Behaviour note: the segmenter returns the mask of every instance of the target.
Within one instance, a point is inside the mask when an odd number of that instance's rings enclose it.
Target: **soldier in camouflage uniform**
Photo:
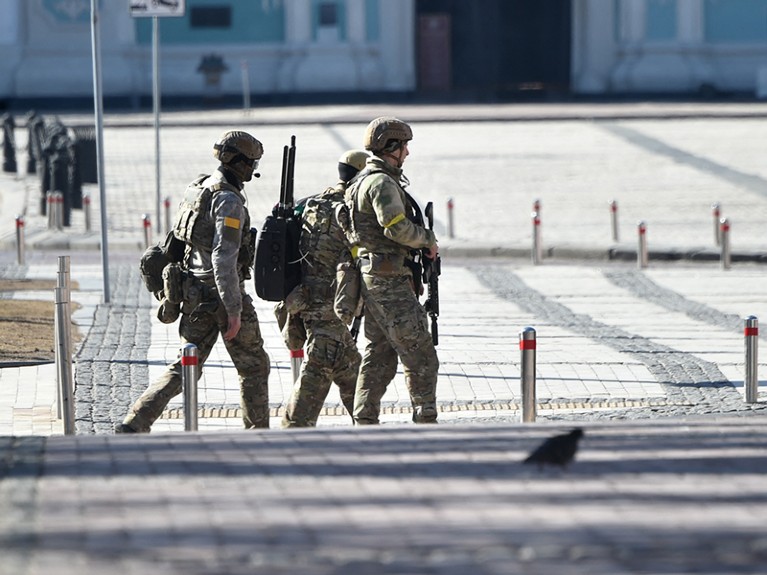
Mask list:
[[[433,259],[438,254],[435,234],[424,227],[419,207],[403,188],[408,183],[402,172],[402,166],[409,153],[407,145],[413,136],[409,125],[395,118],[381,117],[372,121],[365,131],[365,148],[374,154],[367,161],[366,167],[347,190],[345,201],[350,213],[351,238],[357,245],[362,275],[361,292],[364,303],[366,345],[355,395],[354,420],[359,425],[379,423],[380,403],[388,385],[395,377],[398,358],[402,363],[413,409],[413,421],[417,423],[435,423],[437,419],[436,387],[439,362],[428,328],[426,312],[418,299],[422,288],[415,258],[421,255]]]
[[[192,343],[198,347],[200,371],[221,333],[226,347],[239,375],[244,428],[265,428],[269,426],[268,385],[269,358],[264,349],[257,316],[250,297],[245,291],[244,281],[249,275],[253,254],[249,213],[245,205],[244,184],[251,180],[263,152],[262,144],[251,135],[238,130],[224,133],[214,147],[214,155],[220,162],[216,172],[209,176],[202,176],[189,186],[181,203],[173,234],[187,244],[178,276],[180,285],[165,288],[168,294],[177,288],[182,294],[179,333],[183,344]],[[171,399],[182,391],[180,358],[138,398],[121,424],[115,426],[118,433],[147,432]]]
[[[343,202],[347,184],[365,165],[368,154],[361,150],[350,150],[342,155],[338,162],[339,182],[318,195],[308,198],[303,206],[300,245],[302,257],[302,282],[286,301],[287,307],[303,324],[306,334],[307,356],[295,385],[282,422],[283,428],[315,426],[332,381],[338,384],[341,400],[351,416],[353,410],[354,395],[361,358],[355,342],[347,328],[334,312],[334,299],[336,288],[337,263],[352,260],[345,236],[336,219],[336,210]]]

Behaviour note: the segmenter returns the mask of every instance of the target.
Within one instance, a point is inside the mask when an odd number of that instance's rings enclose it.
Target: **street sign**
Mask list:
[[[129,0],[130,4],[130,13],[132,17],[179,17],[184,16],[185,10],[185,0]]]

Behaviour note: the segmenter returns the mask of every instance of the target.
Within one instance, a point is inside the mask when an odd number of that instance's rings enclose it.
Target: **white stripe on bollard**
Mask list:
[[[534,422],[536,419],[536,383],[535,379],[536,375],[536,332],[534,328],[530,327],[526,327],[519,333],[519,345],[521,353],[521,386],[522,408],[522,422]]]

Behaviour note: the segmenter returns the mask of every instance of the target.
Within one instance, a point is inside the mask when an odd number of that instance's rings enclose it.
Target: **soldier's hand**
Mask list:
[[[228,316],[228,326],[227,331],[223,335],[224,341],[230,341],[236,337],[241,327],[241,320],[239,315],[234,316]]]
[[[429,248],[425,253],[424,256],[431,260],[435,260],[438,254],[438,246],[439,245],[435,244]]]

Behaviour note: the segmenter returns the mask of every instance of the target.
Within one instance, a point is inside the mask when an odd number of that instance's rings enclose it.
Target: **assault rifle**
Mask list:
[[[254,279],[257,295],[267,301],[281,301],[301,282],[301,266],[299,250],[301,219],[294,214],[294,178],[296,146],[296,137],[292,135],[290,147],[284,146],[279,202],[275,207],[272,214],[266,218],[258,236],[254,268]]]
[[[433,260],[425,256],[422,257],[423,275],[422,273],[423,282],[427,287],[427,299],[424,306],[431,319],[431,332],[433,344],[437,347],[438,343],[439,292],[438,287],[439,277],[441,273],[441,259],[438,254]],[[424,213],[428,223],[429,229],[433,231],[433,202],[428,202],[425,208]]]

